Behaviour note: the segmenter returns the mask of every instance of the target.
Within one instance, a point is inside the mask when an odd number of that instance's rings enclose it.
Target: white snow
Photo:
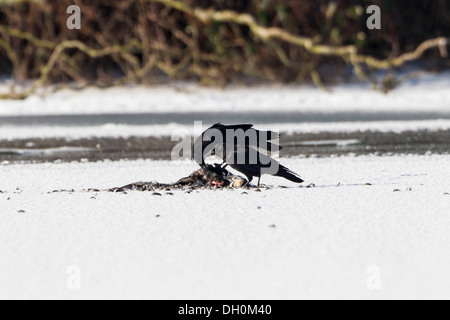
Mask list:
[[[284,144],[284,146],[294,145],[313,146],[338,146],[343,147],[358,144],[362,143],[360,142],[362,141],[355,139],[337,139],[335,140],[319,140],[311,141],[297,142],[289,144],[289,143]]]
[[[96,150],[91,148],[75,147],[60,147],[58,148],[36,149],[32,149],[10,148],[0,148],[0,154],[4,154],[27,155],[37,155],[44,154],[48,155],[62,153],[69,153],[73,152],[75,153]]]
[[[117,87],[105,90],[90,88],[80,91],[64,90],[49,94],[44,98],[38,94],[22,101],[0,100],[0,116],[67,115],[158,113],[230,112],[234,113],[295,112],[322,114],[361,114],[370,115],[382,112],[386,114],[393,113],[415,114],[419,120],[390,121],[282,123],[261,123],[253,122],[256,126],[289,133],[296,132],[310,133],[327,131],[332,132],[364,131],[399,132],[414,130],[450,130],[450,121],[447,117],[450,113],[450,71],[438,74],[424,74],[414,79],[407,80],[398,88],[387,95],[373,91],[363,84],[350,84],[340,85],[332,88],[332,93],[327,93],[315,87],[272,85],[249,87],[231,86],[225,89],[206,88],[190,83],[178,83],[170,85],[145,87],[139,86]],[[98,137],[165,136],[181,132],[187,135],[193,135],[193,125],[174,123],[151,125],[135,125],[123,123],[114,123],[84,126],[63,126],[56,122],[46,125],[22,125],[4,124],[0,125],[0,140],[8,140],[34,138],[61,138],[72,139]]]
[[[316,188],[302,188],[282,179],[264,176],[261,182],[273,185],[287,185],[288,189],[276,188],[259,193],[251,190],[246,196],[242,191],[204,191],[188,194],[175,190],[173,195],[153,196],[149,193],[131,192],[124,194],[78,192],[85,188],[108,188],[144,180],[171,182],[192,172],[197,166],[191,162],[167,162],[149,161],[18,165],[0,165],[0,219],[0,298],[69,298],[241,299],[354,298],[419,298],[442,299],[450,297],[450,253],[448,246],[450,239],[450,194],[449,156],[411,156],[377,157],[363,156],[316,159],[281,159],[282,163],[303,176],[310,183],[316,183]],[[80,290],[69,290],[67,283],[75,283],[80,270]],[[73,193],[46,193],[57,189],[76,189]]]
[[[194,123],[191,125],[185,125],[172,123],[165,125],[131,125],[111,124],[95,126],[11,126],[0,126],[0,140],[10,140],[36,138],[65,138],[69,140],[76,139],[100,137],[117,138],[141,137],[156,136],[171,136],[178,141],[177,137],[192,136],[197,136],[194,128]],[[329,132],[339,133],[344,132],[374,131],[381,132],[392,132],[399,133],[407,131],[412,131],[425,130],[429,131],[450,130],[450,120],[418,120],[416,121],[380,121],[358,122],[338,122],[316,123],[285,123],[261,124],[255,123],[255,127],[259,129],[276,130],[290,134],[297,132],[306,133]],[[203,130],[208,128],[208,125],[203,125]]]
[[[276,177],[264,176],[262,182],[276,187],[260,192],[239,190],[201,191],[188,194],[181,191],[156,196],[151,193],[86,193],[82,189],[119,187],[137,181],[174,182],[199,167],[191,161],[152,161],[148,160],[88,163],[0,164],[0,298],[51,298],[64,299],[97,298],[201,299],[402,298],[450,299],[450,252],[447,247],[450,240],[450,155],[362,156],[344,157],[280,159],[282,163],[306,179],[302,187]],[[372,91],[365,85],[339,85],[328,94],[314,87],[287,86],[229,87],[224,90],[200,87],[189,83],[179,83],[168,86],[139,87],[135,86],[77,91],[65,90],[49,94],[45,98],[35,95],[23,101],[0,100],[0,116],[146,113],[179,112],[265,112],[366,113],[389,112],[422,114],[429,113],[450,114],[450,72],[438,74],[424,74],[403,84],[388,95]],[[94,126],[64,126],[56,125],[0,125],[0,139],[120,137],[173,135],[178,136],[193,135],[193,125],[168,124],[144,125],[109,124]],[[305,123],[254,123],[260,129],[310,133],[324,131],[336,132],[361,131],[402,132],[412,130],[450,130],[450,120],[436,120]],[[40,150],[16,149],[0,149],[3,153],[81,151],[69,148]],[[309,145],[352,145],[356,140],[305,141]],[[79,270],[80,290],[70,290],[78,278]],[[48,193],[62,188],[74,192]],[[316,188],[305,188],[313,182]]]
[[[23,101],[0,100],[0,116],[41,115],[123,113],[189,112],[253,112],[277,111],[328,112],[390,112],[394,110],[398,112],[450,112],[450,71],[438,74],[424,73],[415,78],[407,80],[395,90],[386,95],[380,92],[371,90],[367,84],[350,84],[331,87],[332,93],[326,93],[322,90],[312,86],[297,86],[269,85],[253,87],[230,86],[224,90],[203,87],[190,83],[183,83],[146,87],[117,87],[104,90],[91,88],[80,91],[64,90],[42,96],[34,95]],[[5,82],[0,88],[4,91],[9,87]]]

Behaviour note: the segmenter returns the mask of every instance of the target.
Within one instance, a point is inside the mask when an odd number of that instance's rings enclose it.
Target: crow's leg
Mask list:
[[[257,185],[259,189],[260,187],[260,182],[261,176],[259,176],[258,179],[258,185]]]
[[[248,188],[250,184],[250,183],[253,179],[253,177],[248,177],[247,175],[247,183],[246,183],[241,187],[244,188]]]

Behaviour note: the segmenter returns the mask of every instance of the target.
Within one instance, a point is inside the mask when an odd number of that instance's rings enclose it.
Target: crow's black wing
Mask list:
[[[250,164],[250,148],[247,146],[235,146],[234,150],[225,150],[224,156],[224,160],[229,166],[245,175],[248,179],[250,183],[253,177],[257,176],[258,178],[261,174],[261,168],[256,164]],[[256,157],[259,152],[252,148],[252,152],[255,152]]]
[[[257,149],[263,151],[272,152],[276,152],[282,150],[282,147],[278,144],[271,142],[273,140],[279,140],[280,136],[279,132],[270,131],[266,131],[255,129],[252,124],[224,125],[219,123],[210,128],[213,129],[219,130],[223,133],[224,143],[226,143],[244,146],[249,146]],[[234,141],[228,141],[229,137],[227,130],[233,130],[230,132],[234,137]],[[244,135],[242,138],[237,136],[242,133],[237,130],[242,130]]]
[[[297,174],[281,164],[276,160],[264,154],[253,148],[246,146],[236,146],[232,151],[226,151],[226,157],[225,161],[233,168],[247,176],[248,178],[255,177],[259,177],[263,174],[271,175],[285,178],[293,182],[300,183],[305,181]]]
[[[214,125],[210,128],[215,128],[224,131],[228,129],[232,130],[236,130],[241,129],[245,131],[246,131],[252,128],[253,126],[253,124],[246,124],[228,125],[224,125],[220,123]]]
[[[226,136],[227,129],[235,131],[236,130],[243,130],[244,132],[252,128],[254,125],[250,124],[224,125],[220,123],[216,123],[206,130],[195,140],[193,149],[194,155],[194,160],[201,166],[205,166],[205,155],[210,153],[214,149],[218,147],[222,144],[226,144]],[[222,134],[222,141],[217,141],[213,137],[217,134]]]
[[[277,132],[271,131],[265,131],[254,129],[252,124],[224,125],[220,123],[217,123],[212,126],[203,132],[201,136],[197,138],[194,144],[194,159],[200,166],[204,166],[205,162],[205,155],[210,153],[214,149],[218,147],[223,143],[224,145],[240,147],[247,147],[266,153],[277,152],[283,149],[279,144],[271,142],[272,140],[279,139],[281,135]],[[235,141],[228,141],[229,137],[227,130],[231,130]],[[221,134],[222,141],[217,141],[213,138],[215,134]],[[242,130],[244,134],[244,137],[238,137],[239,133],[237,130]],[[227,147],[231,150],[233,148]]]
[[[280,136],[279,132],[269,131],[264,131],[252,128],[246,132],[248,137],[256,137],[256,140],[252,139],[246,139],[244,146],[248,146],[260,150],[260,151],[275,152],[282,150],[282,146],[278,144],[271,142],[273,140],[279,140]]]

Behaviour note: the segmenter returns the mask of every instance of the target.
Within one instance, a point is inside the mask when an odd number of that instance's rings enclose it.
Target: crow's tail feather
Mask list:
[[[303,183],[304,181],[299,175],[285,167],[281,165],[280,166],[278,173],[275,175],[277,176],[285,178],[290,181],[297,183]]]

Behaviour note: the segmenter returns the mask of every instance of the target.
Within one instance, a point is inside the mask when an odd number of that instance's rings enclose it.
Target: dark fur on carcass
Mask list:
[[[175,186],[184,186],[207,187],[228,187],[231,183],[229,179],[232,176],[229,171],[223,168],[219,165],[207,165],[194,172],[190,176],[181,179],[175,183]]]
[[[120,188],[114,188],[107,191],[114,192],[139,191],[154,191],[168,189],[172,188],[177,189],[193,188],[197,189],[204,188],[225,188],[230,187],[232,183],[232,179],[237,177],[217,164],[215,165],[207,165],[192,173],[187,177],[183,178],[172,184],[165,184],[141,182],[134,183]]]

